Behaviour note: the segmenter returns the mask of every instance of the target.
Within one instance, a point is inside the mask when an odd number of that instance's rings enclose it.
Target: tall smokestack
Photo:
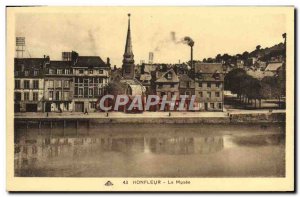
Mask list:
[[[191,48],[191,69],[194,69],[193,64],[193,49],[194,43],[193,39],[187,36],[185,38],[184,36],[183,43],[184,43],[190,46]]]

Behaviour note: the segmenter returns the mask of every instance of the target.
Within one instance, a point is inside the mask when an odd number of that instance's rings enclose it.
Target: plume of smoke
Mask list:
[[[194,45],[194,41],[192,40],[193,39],[187,36],[183,38],[183,42],[191,47],[195,46]]]
[[[194,46],[194,42],[193,39],[187,36],[184,36],[186,37],[179,39],[181,40],[177,40],[176,34],[177,33],[173,31],[171,32],[170,33],[171,37],[171,41],[176,44],[186,44],[192,47]]]
[[[159,52],[161,49],[162,48],[169,43],[170,43],[170,41],[175,44],[186,44],[192,47],[194,46],[194,42],[193,39],[187,36],[184,37],[180,39],[177,38],[176,33],[177,32],[171,31],[170,34],[170,38],[159,41],[158,45],[154,48],[155,53],[156,52]]]
[[[88,37],[90,44],[91,49],[93,54],[95,55],[97,50],[96,41],[94,36],[92,30],[89,30],[88,33]]]

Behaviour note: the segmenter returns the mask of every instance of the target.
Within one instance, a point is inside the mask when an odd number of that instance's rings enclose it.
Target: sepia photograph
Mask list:
[[[15,191],[173,191],[293,191],[294,184],[294,7],[102,7],[7,7],[7,97],[7,173],[8,190]]]

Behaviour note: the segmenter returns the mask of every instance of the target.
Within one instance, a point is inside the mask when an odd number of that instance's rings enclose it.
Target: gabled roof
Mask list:
[[[187,74],[181,74],[183,75],[179,75],[179,79],[181,83],[182,80],[183,82],[186,81],[193,81],[192,77],[191,79]]]
[[[280,68],[283,64],[282,62],[272,62],[268,64],[265,70],[266,71],[277,71],[279,67]]]
[[[223,72],[223,68],[221,63],[205,63],[199,62],[201,63],[195,63],[194,65],[195,69],[195,73],[214,73],[218,72],[221,73]]]
[[[178,77],[173,69],[171,69],[161,75],[162,76],[155,81],[158,83],[177,83],[179,82],[179,78]],[[167,74],[168,74],[170,73],[172,74],[171,79],[169,79],[167,78]]]
[[[110,67],[98,56],[79,56],[76,61],[74,67]]]

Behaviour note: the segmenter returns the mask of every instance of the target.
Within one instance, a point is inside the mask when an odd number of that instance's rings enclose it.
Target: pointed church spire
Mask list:
[[[131,35],[130,24],[130,18],[131,14],[129,12],[128,17],[128,28],[126,42],[124,55],[126,54],[130,55],[128,54],[133,54],[132,49]]]
[[[123,71],[123,77],[127,79],[133,79],[135,75],[134,66],[134,57],[132,49],[131,31],[130,26],[130,12],[128,15],[128,29],[127,34],[125,47],[125,51],[123,57],[123,63],[122,67]]]

